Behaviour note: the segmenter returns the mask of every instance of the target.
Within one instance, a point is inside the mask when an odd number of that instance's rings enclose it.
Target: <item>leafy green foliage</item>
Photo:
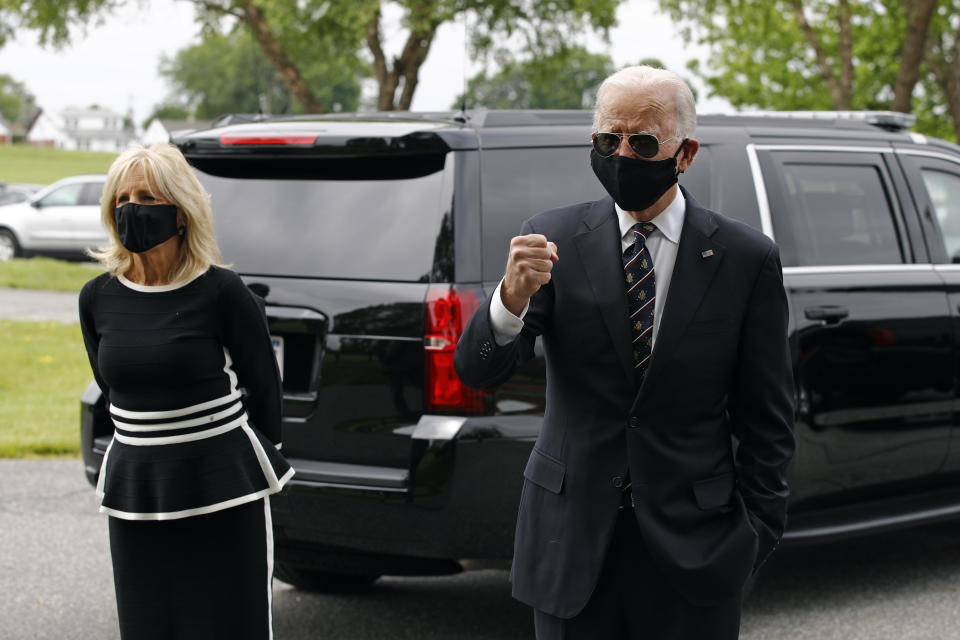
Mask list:
[[[39,43],[61,47],[69,43],[72,32],[79,27],[83,27],[122,5],[122,0],[0,0],[0,47],[15,34],[24,29],[38,32]]]
[[[36,108],[35,97],[26,89],[25,85],[15,80],[10,75],[0,75],[0,114],[6,122],[12,124],[17,123],[25,126]]]
[[[184,112],[194,109],[194,116],[200,119],[211,119],[227,113],[256,113],[262,106],[267,113],[284,113],[299,110],[275,70],[260,48],[247,31],[240,30],[229,34],[207,31],[198,44],[182,49],[171,58],[161,61],[161,73],[174,87],[175,93],[182,101],[179,106]],[[302,65],[301,71],[324,103],[347,110],[354,110],[359,103],[360,85],[350,68],[332,64],[321,56],[315,56],[308,64]],[[168,106],[177,104],[171,101]]]
[[[811,35],[817,42],[831,78],[839,83],[843,75],[839,4],[833,0],[659,0],[661,8],[681,24],[684,39],[706,45],[710,51],[709,68],[694,59],[688,67],[705,81],[712,95],[725,97],[736,107],[757,107],[781,110],[830,109],[839,108],[829,89],[829,80],[810,40]],[[889,109],[894,92],[894,85],[903,55],[908,17],[904,0],[849,0],[852,49],[852,77],[850,83],[850,109]],[[943,136],[944,95],[930,76],[929,70],[922,66],[920,84],[914,90],[914,107],[918,114],[918,130]],[[942,0],[939,14],[931,24],[931,32],[939,19],[941,26],[960,16],[957,0]],[[796,13],[796,5],[801,5],[811,33],[806,35]]]
[[[495,74],[480,73],[470,80],[467,87],[465,104],[467,108],[484,107],[495,109],[578,109],[591,107],[596,89],[602,80],[614,70],[613,61],[605,54],[594,54],[581,47],[570,47],[548,56],[535,58],[522,62],[507,62],[501,70]],[[461,94],[451,107],[459,108],[464,101]]]

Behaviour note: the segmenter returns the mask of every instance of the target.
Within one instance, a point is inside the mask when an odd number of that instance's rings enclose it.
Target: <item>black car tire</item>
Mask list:
[[[274,577],[299,589],[325,593],[340,593],[361,591],[370,587],[380,576],[372,575],[343,574],[302,568],[298,566],[277,562],[274,568]]]
[[[13,232],[7,229],[0,229],[0,262],[9,260],[9,259],[22,256],[22,251],[18,241]]]

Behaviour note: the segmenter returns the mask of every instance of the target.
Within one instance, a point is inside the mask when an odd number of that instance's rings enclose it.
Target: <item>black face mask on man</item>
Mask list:
[[[654,204],[670,187],[678,181],[677,157],[687,142],[684,138],[673,157],[656,161],[613,155],[606,157],[599,155],[595,150],[591,150],[591,165],[594,172],[606,190],[621,208],[627,211],[642,211]]]
[[[133,253],[139,253],[144,252],[162,243],[181,232],[184,227],[177,227],[177,206],[170,204],[145,205],[129,202],[115,209],[114,214],[119,241],[127,250]]]

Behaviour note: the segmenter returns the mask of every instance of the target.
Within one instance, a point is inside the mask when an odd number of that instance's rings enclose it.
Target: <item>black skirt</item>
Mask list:
[[[272,638],[272,594],[273,544],[268,497],[238,506],[207,514],[165,521],[134,521],[109,517],[109,532],[121,636],[125,640],[190,640],[194,639],[265,640]]]

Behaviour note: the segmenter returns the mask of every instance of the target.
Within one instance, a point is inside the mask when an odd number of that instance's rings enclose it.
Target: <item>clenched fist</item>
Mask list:
[[[512,238],[501,294],[501,300],[506,308],[515,315],[519,316],[529,300],[538,289],[550,281],[553,264],[558,260],[557,246],[542,234],[530,234]]]

